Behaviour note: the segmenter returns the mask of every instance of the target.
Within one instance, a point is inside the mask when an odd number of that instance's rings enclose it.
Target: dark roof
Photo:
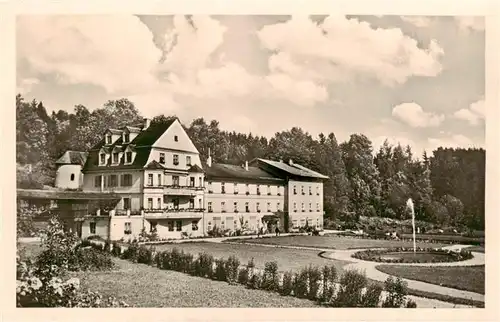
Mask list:
[[[195,164],[196,165],[191,166],[188,170],[188,172],[201,173],[203,173],[204,172],[202,168]]]
[[[67,150],[56,162],[56,164],[61,164],[59,165],[65,164],[84,165],[86,161],[88,154],[87,152],[73,151]]]
[[[26,199],[41,199],[64,200],[118,200],[122,198],[119,195],[114,193],[96,192],[67,191],[55,190],[48,190],[26,189],[17,189],[17,198]]]
[[[206,166],[204,168],[206,178],[210,179],[214,178],[227,179],[244,179],[256,181],[274,181],[279,182],[284,181],[280,178],[276,177],[265,171],[257,167],[249,166],[247,171],[243,166],[231,165],[229,164],[213,163],[210,167]]]
[[[89,153],[87,160],[83,169],[83,171],[97,170],[124,169],[137,169],[144,168],[149,157],[151,147],[177,119],[172,119],[172,120],[160,123],[153,123],[146,129],[142,131],[129,143],[123,143],[123,137],[118,138],[112,145],[106,145],[104,139],[103,139],[93,147]],[[99,166],[99,150],[102,148],[109,152],[116,146],[120,146],[122,152],[129,146],[133,148],[136,153],[133,164],[129,165],[124,165],[124,157],[122,156],[118,165],[111,166],[111,159],[106,166]]]
[[[132,126],[126,126],[122,129],[127,129],[129,132],[134,133],[139,133],[141,132],[141,128]]]
[[[113,129],[109,129],[105,132],[111,132],[111,133],[116,135],[120,135],[122,134],[122,130]]]
[[[158,169],[163,170],[164,168],[160,163],[155,160],[152,161],[144,168],[149,169]]]
[[[256,161],[270,166],[278,169],[284,172],[293,176],[297,176],[302,177],[311,178],[328,179],[328,177],[305,167],[294,163],[290,165],[283,162],[263,159],[258,158]]]

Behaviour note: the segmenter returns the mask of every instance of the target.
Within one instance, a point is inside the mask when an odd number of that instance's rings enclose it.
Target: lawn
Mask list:
[[[268,244],[284,246],[299,246],[319,248],[340,249],[374,248],[407,247],[413,247],[413,243],[405,241],[387,240],[363,239],[362,238],[339,236],[285,236],[283,237],[275,237],[252,239],[247,239],[237,240],[237,242],[260,244]],[[438,247],[447,246],[444,244],[440,244],[421,242],[417,242],[417,247]]]
[[[142,264],[134,264],[124,260],[114,259],[118,266],[117,270],[106,272],[87,272],[71,273],[71,275],[80,278],[83,287],[100,293],[107,296],[114,296],[134,307],[275,307],[318,307],[316,303],[311,301],[292,297],[285,297],[278,294],[264,291],[247,289],[240,285],[230,285],[226,282],[220,282],[202,278],[190,276],[179,272],[163,270]]]
[[[440,285],[453,288],[470,291],[478,293],[485,294],[485,266],[453,267],[415,267],[396,265],[380,265],[375,268],[385,273],[406,278]]]
[[[440,241],[448,243],[463,244],[468,244],[479,245],[484,244],[486,238],[482,237],[470,237],[458,235],[424,234],[417,234],[416,237],[417,240],[422,240],[424,239],[429,240]],[[402,234],[402,238],[412,238],[412,234]]]
[[[227,258],[233,254],[240,259],[241,264],[245,265],[252,257],[257,267],[264,268],[265,262],[276,261],[278,264],[279,271],[285,271],[290,270],[297,271],[304,267],[311,265],[315,266],[334,265],[340,271],[342,267],[349,262],[328,259],[319,257],[319,251],[311,250],[304,250],[264,247],[257,245],[229,244],[223,243],[192,242],[188,243],[168,244],[156,245],[155,247],[158,251],[167,250],[174,248],[188,252],[196,256],[201,252],[205,252],[210,254],[217,258]]]

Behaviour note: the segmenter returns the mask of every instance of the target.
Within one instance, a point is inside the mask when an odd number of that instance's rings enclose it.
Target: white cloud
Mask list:
[[[458,25],[459,29],[464,32],[475,31],[484,31],[485,29],[485,18],[481,16],[457,16],[456,15],[455,20]]]
[[[409,78],[413,76],[427,76],[432,77],[438,75],[442,69],[439,59],[445,53],[435,40],[431,41],[427,49],[418,48],[416,40],[404,35],[400,29],[374,29],[366,22],[362,22],[356,19],[348,19],[343,16],[329,16],[321,23],[317,23],[304,16],[299,17],[295,16],[286,22],[264,26],[257,34],[263,47],[276,53],[270,59],[269,63],[271,70],[277,70],[295,75],[302,69],[313,69],[308,73],[309,77],[340,81],[349,81],[356,77],[365,77],[374,78],[386,85],[402,84]]]
[[[109,93],[126,92],[146,89],[154,85],[156,81],[152,72],[161,54],[152,41],[152,35],[145,25],[137,18],[133,16],[116,15],[110,16],[73,16],[20,16],[17,25],[17,43],[19,55],[24,58],[30,63],[31,67],[40,73],[52,73],[57,76],[58,82],[66,84],[78,84],[85,83],[104,87]]]
[[[468,109],[461,109],[457,111],[453,114],[455,118],[467,121],[472,125],[478,125],[480,122],[480,120],[484,120],[485,116],[485,106],[484,99],[478,101],[471,104]]]
[[[409,103],[403,103],[398,105],[394,107],[392,111],[392,115],[410,126],[416,128],[435,127],[440,125],[444,120],[444,115],[439,115],[429,112],[425,112],[421,106],[413,102]]]
[[[461,134],[456,134],[448,137],[434,138],[428,138],[426,151],[430,153],[431,152],[439,147],[459,148],[480,147],[476,144],[469,138]]]
[[[296,80],[284,73],[275,73],[269,75],[265,78],[272,91],[271,97],[274,95],[278,98],[289,100],[297,105],[307,106],[311,106],[318,102],[322,102],[326,101],[328,97],[328,93],[325,87],[308,80]]]
[[[431,17],[425,16],[401,16],[401,18],[402,20],[415,26],[421,28],[431,26],[429,25],[433,22],[432,21]]]
[[[17,87],[16,92],[21,94],[23,95],[29,93],[35,85],[39,84],[40,80],[36,78],[26,78],[20,80],[20,84]]]

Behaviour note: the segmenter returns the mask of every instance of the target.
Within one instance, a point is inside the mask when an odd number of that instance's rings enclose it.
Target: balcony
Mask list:
[[[197,218],[201,218],[204,210],[203,208],[180,208],[178,209],[144,209],[144,217],[147,219],[184,219]]]
[[[197,191],[203,191],[204,189],[203,187],[197,186],[190,186],[170,185],[167,185],[163,186],[163,193],[166,195],[170,195],[191,196],[195,196]]]

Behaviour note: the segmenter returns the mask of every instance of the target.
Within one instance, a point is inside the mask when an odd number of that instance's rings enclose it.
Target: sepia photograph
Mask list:
[[[50,307],[83,308],[371,308],[485,309],[485,185],[486,169],[485,118],[486,41],[484,16],[303,14],[299,15],[230,15],[76,14],[22,14],[15,17],[16,128],[16,304],[17,308]]]

